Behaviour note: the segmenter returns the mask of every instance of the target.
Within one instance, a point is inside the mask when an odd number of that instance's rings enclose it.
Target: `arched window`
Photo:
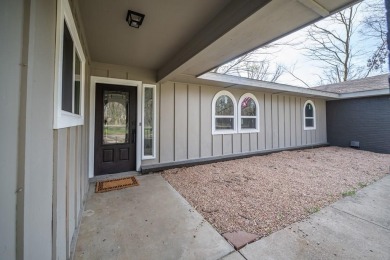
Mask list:
[[[259,106],[258,102],[256,98],[253,94],[247,93],[243,95],[242,95],[239,101],[238,106],[238,112],[239,118],[238,122],[239,122],[238,126],[239,132],[258,132],[259,130]]]
[[[212,103],[212,134],[227,134],[236,132],[236,101],[234,97],[230,92],[226,91],[219,91],[214,97]]]
[[[309,100],[305,102],[303,109],[304,126],[304,130],[312,130],[316,129],[316,116],[315,107],[314,103],[310,100]]]

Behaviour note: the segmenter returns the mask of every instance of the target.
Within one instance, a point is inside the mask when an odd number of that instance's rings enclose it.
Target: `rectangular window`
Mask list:
[[[59,0],[57,7],[56,59],[56,78],[54,104],[54,123],[53,127],[56,129],[70,127],[84,124],[84,92],[85,70],[85,58],[74,20],[69,4],[67,0]]]
[[[256,123],[257,118],[242,118],[241,121],[241,129],[255,129],[257,128]]]
[[[312,118],[306,118],[305,121],[305,126],[306,128],[313,127],[314,127],[314,119]]]
[[[143,134],[142,141],[143,155],[143,159],[155,159],[155,135],[156,129],[155,131],[156,120],[155,116],[156,112],[156,89],[155,85],[143,84],[143,115],[142,130]]]
[[[63,43],[63,48],[62,55],[63,59],[62,66],[62,110],[72,113],[73,111],[73,101],[72,103],[73,95],[73,66],[74,58],[73,51],[74,53],[73,41],[67,25],[65,22],[64,26]]]
[[[81,68],[81,64],[79,56],[77,52],[75,50],[75,63],[74,82],[74,99],[73,103],[74,111],[73,109],[74,114],[80,115],[80,94],[81,89],[80,88]]]
[[[218,130],[230,130],[234,129],[234,118],[216,118],[215,121],[215,129]]]

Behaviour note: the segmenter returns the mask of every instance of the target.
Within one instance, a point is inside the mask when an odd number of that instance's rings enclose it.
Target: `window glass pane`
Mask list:
[[[234,119],[232,118],[216,118],[215,121],[215,129],[218,130],[234,130]]]
[[[244,129],[256,129],[256,118],[242,118],[241,121],[241,128]]]
[[[73,97],[73,48],[73,41],[70,33],[65,22],[64,24],[63,47],[63,53],[62,76],[62,110],[72,113],[73,103],[72,105]]]
[[[144,155],[147,156],[153,156],[153,150],[154,142],[153,138],[154,126],[154,114],[153,116],[154,106],[153,93],[154,89],[152,88],[146,87],[144,93],[144,147]]]
[[[308,103],[305,108],[305,117],[313,117],[313,106],[309,103]]]
[[[248,97],[246,97],[241,103],[241,115],[244,116],[256,116],[256,106],[255,102],[252,98]]]
[[[75,85],[74,93],[75,91],[74,98],[74,113],[76,114],[80,114],[80,82],[81,68],[81,64],[80,59],[76,51],[75,58],[75,78],[74,87]]]
[[[234,115],[234,105],[232,100],[229,96],[225,95],[221,95],[217,100],[215,106],[215,115]]]
[[[128,132],[129,97],[129,93],[120,91],[104,91],[104,109],[103,132],[103,144],[113,144],[128,143]]]
[[[305,126],[308,127],[314,127],[314,119],[305,119]]]

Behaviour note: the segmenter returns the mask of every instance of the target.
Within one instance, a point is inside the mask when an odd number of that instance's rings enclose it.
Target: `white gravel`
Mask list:
[[[165,170],[162,175],[177,191],[221,233],[237,231],[244,231],[256,234],[262,237],[281,229],[292,223],[302,220],[311,214],[341,198],[345,192],[353,192],[379,179],[390,172],[390,155],[337,147],[325,147],[321,148],[293,151],[288,151],[267,155],[178,169]]]

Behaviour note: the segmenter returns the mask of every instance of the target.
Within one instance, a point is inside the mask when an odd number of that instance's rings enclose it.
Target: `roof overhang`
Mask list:
[[[339,99],[339,94],[310,89],[311,88],[306,88],[298,87],[282,84],[270,82],[251,79],[234,76],[215,73],[210,72],[202,75],[199,78],[211,81],[219,82],[223,82],[228,85],[224,88],[229,88],[244,89],[254,91],[258,91],[269,92],[273,94],[283,94],[281,93],[297,95],[299,96],[316,97],[328,99]]]
[[[276,83],[257,80],[251,79],[228,75],[221,74],[209,72],[199,76],[199,79],[206,80],[210,83],[215,83],[212,85],[218,85],[226,88],[243,89],[253,91],[259,91],[266,92],[274,94],[288,94],[292,95],[309,97],[322,98],[328,100],[357,98],[366,97],[386,95],[390,95],[390,88],[375,90],[363,91],[348,93],[335,93],[329,92],[308,88],[297,87],[283,84]]]
[[[157,0],[140,1],[132,0],[123,1],[92,0],[77,0],[80,18],[85,35],[90,61],[95,62],[118,65],[151,71],[155,76],[157,82],[165,81],[180,77],[196,77],[243,54],[265,45],[358,1],[360,0],[217,0],[210,1],[176,0],[161,1]],[[129,27],[125,20],[128,8],[146,14],[145,19],[140,29],[133,29]]]
[[[189,42],[183,49],[179,50],[171,60],[158,70],[157,75],[157,81],[171,80],[173,76],[184,75],[193,75],[198,76],[243,54],[265,45],[305,26],[321,19],[359,1],[358,0],[273,0],[260,9],[261,5],[252,8],[254,12],[246,11],[247,17],[241,21],[238,18],[234,27],[222,25],[224,20],[228,21],[230,15],[223,16],[223,15],[217,17],[212,21]],[[234,5],[240,2],[243,7],[257,1],[250,0],[246,1],[233,1],[224,10],[228,14],[230,9],[234,9]]]
[[[386,89],[372,90],[355,92],[349,93],[345,93],[339,94],[339,99],[349,99],[367,97],[372,97],[377,96],[390,95],[390,88],[388,88]]]

